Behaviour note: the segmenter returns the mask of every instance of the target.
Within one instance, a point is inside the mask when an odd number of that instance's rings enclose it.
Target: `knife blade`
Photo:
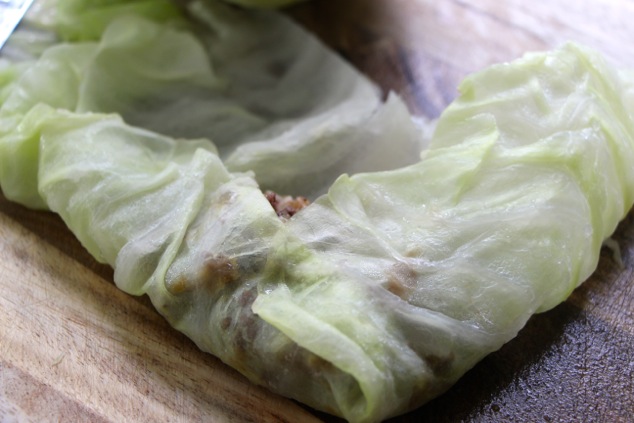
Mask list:
[[[33,0],[0,0],[0,50],[2,48],[21,20],[33,2]]]

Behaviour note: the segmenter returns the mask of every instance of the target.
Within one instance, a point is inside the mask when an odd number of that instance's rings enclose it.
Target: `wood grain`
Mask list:
[[[292,15],[350,61],[362,69],[384,88],[396,91],[406,98],[415,112],[434,118],[455,98],[457,85],[466,75],[494,63],[512,60],[529,51],[549,49],[570,41],[578,42],[599,50],[619,65],[634,68],[634,27],[631,20],[634,15],[634,3],[626,0],[540,0],[529,2],[518,0],[437,1],[427,0],[348,0],[341,2],[326,0],[312,0],[292,9]]]
[[[339,421],[257,388],[214,358],[199,351],[194,344],[167,325],[146,299],[123,295],[112,283],[112,270],[95,262],[53,214],[27,210],[0,197],[0,421],[15,416],[34,421],[137,422],[286,422]],[[562,0],[508,1],[354,0],[312,0],[289,10],[290,14],[381,85],[402,95],[415,113],[434,119],[456,95],[455,87],[466,74],[495,62],[511,60],[527,51],[554,47],[571,39],[599,49],[618,64],[634,68],[634,2],[622,0],[566,1]],[[605,248],[597,272],[563,304],[550,311],[534,317],[518,337],[480,363],[446,394],[415,412],[392,420],[396,422],[518,421],[525,422],[633,422],[634,418],[634,219],[631,214],[619,227],[614,237],[621,249],[622,264]]]

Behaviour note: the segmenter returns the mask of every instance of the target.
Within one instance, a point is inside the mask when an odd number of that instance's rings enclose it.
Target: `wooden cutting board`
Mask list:
[[[130,297],[114,288],[111,269],[94,262],[55,214],[27,210],[0,197],[0,423],[16,416],[17,421],[106,422],[334,422],[339,421],[254,386],[214,358],[199,351],[188,339],[174,330],[156,313],[147,299]],[[622,0],[533,0],[484,0],[469,2],[458,0],[314,0],[289,9],[289,13],[381,85],[402,95],[416,114],[434,119],[456,95],[455,87],[466,74],[492,63],[514,59],[527,51],[551,48],[571,39],[599,49],[618,64],[634,69],[634,2]],[[521,422],[634,422],[634,215],[629,215],[613,237],[620,247],[622,263],[605,248],[597,272],[563,304],[531,319],[519,336],[475,367],[444,396],[394,422],[516,421]]]

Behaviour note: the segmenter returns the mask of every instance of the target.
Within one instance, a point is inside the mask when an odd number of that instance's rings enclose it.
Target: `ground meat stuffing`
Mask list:
[[[307,198],[299,196],[300,197],[284,196],[280,195],[272,191],[266,191],[264,194],[278,215],[282,219],[288,219],[305,207],[309,205],[309,201]]]

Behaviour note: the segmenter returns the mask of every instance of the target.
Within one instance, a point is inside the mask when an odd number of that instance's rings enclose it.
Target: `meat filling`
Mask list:
[[[310,203],[308,199],[304,197],[283,196],[271,191],[266,191],[264,194],[277,214],[281,219],[285,220],[290,218],[302,209],[309,205]]]

